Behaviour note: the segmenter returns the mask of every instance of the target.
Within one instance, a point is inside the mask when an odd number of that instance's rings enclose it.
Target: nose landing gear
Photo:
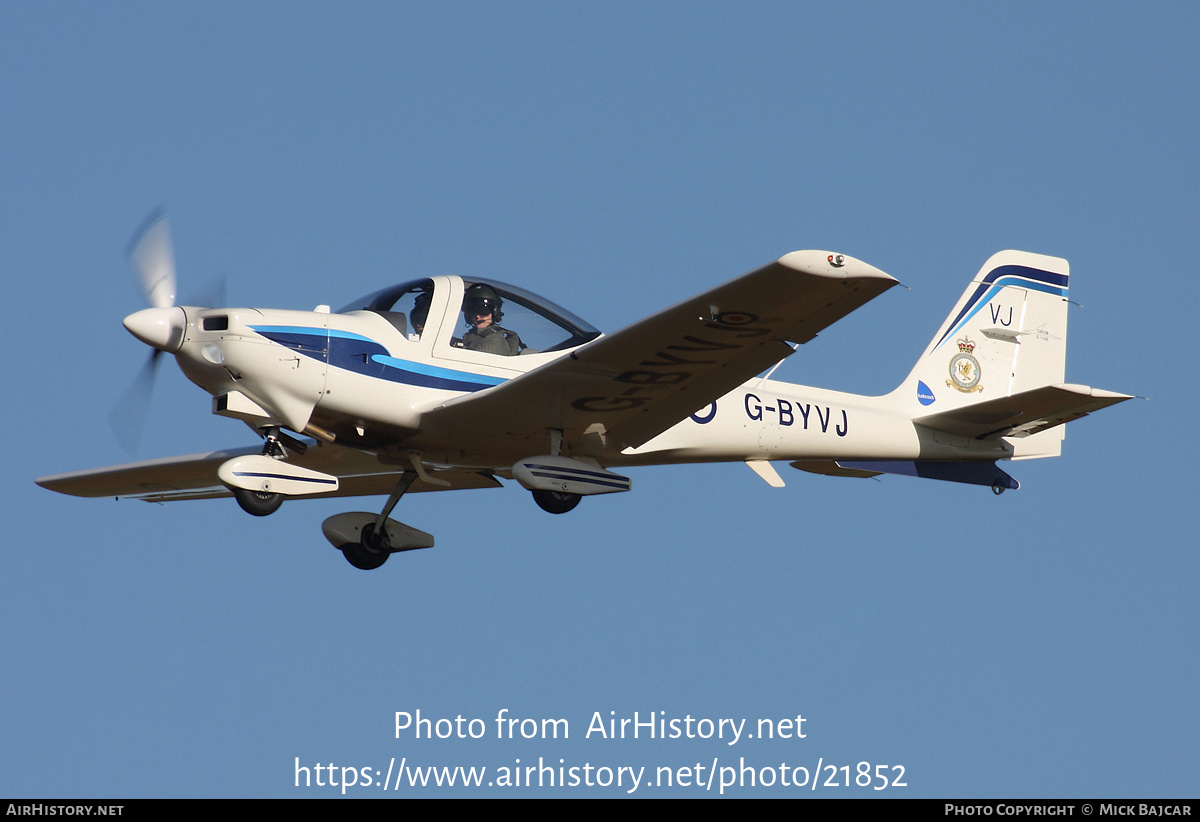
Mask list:
[[[325,520],[322,526],[323,533],[333,546],[341,551],[350,565],[362,570],[373,570],[383,565],[391,553],[430,547],[434,546],[434,536],[387,517],[418,475],[416,471],[406,471],[399,477],[396,486],[380,514],[353,512],[336,515]]]
[[[374,523],[368,523],[361,528],[359,542],[346,543],[341,549],[348,562],[356,568],[363,570],[372,570],[381,566],[389,558],[391,551],[391,546],[386,531],[376,535]]]

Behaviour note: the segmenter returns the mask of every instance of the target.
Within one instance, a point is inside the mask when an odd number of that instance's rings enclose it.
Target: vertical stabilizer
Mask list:
[[[916,416],[940,412],[1065,382],[1065,368],[1069,266],[1065,259],[1010,250],[994,254],[977,274],[938,331],[908,377],[892,395]],[[1058,450],[1046,442],[1038,442],[1040,452]],[[1061,426],[1053,436],[1061,440]]]

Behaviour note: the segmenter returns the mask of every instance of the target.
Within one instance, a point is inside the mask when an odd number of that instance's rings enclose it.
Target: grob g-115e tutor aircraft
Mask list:
[[[1068,265],[1064,259],[1003,250],[985,262],[905,380],[888,395],[870,397],[806,387],[759,376],[842,317],[898,283],[891,276],[849,255],[799,250],[607,336],[548,300],[499,281],[468,276],[433,275],[386,288],[334,312],[176,306],[174,258],[166,218],[156,213],[134,242],[129,256],[151,306],[124,319],[127,330],[160,353],[172,354],[186,376],[213,396],[213,413],[244,421],[264,439],[264,445],[134,463],[40,478],[38,484],[63,494],[165,501],[233,496],[251,515],[269,515],[287,498],[389,494],[382,511],[338,514],[323,522],[324,535],[357,569],[379,568],[393,552],[433,546],[433,536],[388,518],[401,496],[410,492],[492,487],[515,478],[547,512],[566,513],[584,496],[630,490],[630,480],[610,469],[673,463],[743,461],[772,486],[783,486],[772,459],[815,473],[854,477],[899,474],[990,486],[996,494],[1019,486],[996,461],[1059,456],[1066,423],[1131,396],[1065,383]]]

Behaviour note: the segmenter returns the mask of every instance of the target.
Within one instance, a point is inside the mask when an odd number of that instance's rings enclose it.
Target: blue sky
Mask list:
[[[1186,364],[1196,348],[1198,10],[1190,4],[754,3],[136,4],[10,3],[0,7],[0,241],[16,355],[4,358],[8,548],[0,588],[5,674],[0,680],[0,796],[329,796],[339,788],[295,788],[295,764],[387,768],[389,762],[496,768],[537,761],[573,767],[807,766],[904,766],[903,796],[1196,796],[1197,702],[1194,380]],[[183,301],[225,276],[230,304],[306,309],[336,304],[404,279],[448,272],[519,282],[609,331],[797,248],[833,249],[867,260],[905,283],[806,344],[775,376],[821,387],[880,394],[897,385],[979,266],[996,250],[1015,248],[1069,258],[1073,277],[1067,380],[1148,397],[1071,424],[1062,458],[1011,465],[1023,488],[997,498],[983,488],[891,477],[878,482],[815,477],[778,466],[789,486],[773,490],[742,465],[635,469],[633,493],[590,499],[562,518],[543,514],[521,488],[406,497],[395,515],[437,536],[435,549],[397,556],[376,573],[355,571],[321,538],[320,521],[338,511],[377,508],[383,500],[290,502],[271,518],[248,518],[231,500],[160,505],[66,498],[34,486],[34,476],[126,461],[107,418],[147,356],[119,321],[142,305],[122,253],[136,225],[159,203],[171,213]],[[255,442],[245,426],[209,414],[209,398],[165,362],[138,456],[143,459]],[[630,717],[806,719],[804,740],[584,739],[592,715]],[[395,712],[486,720],[486,739],[396,739]],[[570,740],[495,739],[499,710],[515,718],[566,718]],[[624,795],[619,787],[405,791],[385,795]],[[733,790],[743,796],[804,794],[778,785]],[[824,783],[815,795],[879,795]]]

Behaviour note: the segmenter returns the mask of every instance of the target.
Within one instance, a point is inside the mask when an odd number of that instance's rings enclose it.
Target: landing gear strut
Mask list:
[[[233,487],[231,489],[237,502],[242,509],[253,516],[263,517],[271,514],[278,510],[284,500],[284,494]],[[287,455],[281,443],[281,437],[285,437],[277,426],[264,429],[264,444],[261,452],[262,456],[279,459]]]
[[[347,542],[339,546],[348,562],[355,567],[364,570],[373,570],[383,565],[394,550],[405,550],[405,548],[394,549],[389,538],[387,529],[388,517],[400,499],[419,475],[415,470],[403,472],[383,509],[374,522],[368,522],[362,525],[358,542]]]
[[[280,430],[276,427],[266,428],[264,435],[264,444],[261,453],[263,456],[267,456],[275,458],[282,458],[286,454],[280,442]]]

